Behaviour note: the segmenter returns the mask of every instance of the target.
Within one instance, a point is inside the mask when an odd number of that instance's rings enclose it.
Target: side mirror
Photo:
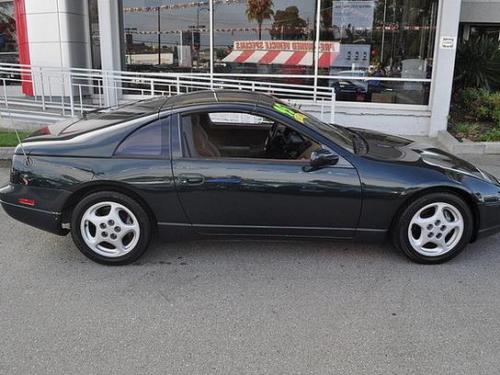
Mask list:
[[[312,152],[310,160],[310,166],[311,170],[316,170],[326,166],[332,165],[336,165],[339,161],[339,156],[331,151],[326,149],[319,149]]]

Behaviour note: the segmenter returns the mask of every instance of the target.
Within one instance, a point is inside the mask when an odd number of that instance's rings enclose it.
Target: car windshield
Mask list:
[[[273,108],[279,112],[293,118],[295,120],[309,127],[313,128],[326,137],[330,139],[337,144],[351,152],[354,152],[355,148],[355,136],[346,129],[339,126],[328,124],[318,119],[312,115],[303,112],[296,108],[292,107],[281,101],[276,101]]]

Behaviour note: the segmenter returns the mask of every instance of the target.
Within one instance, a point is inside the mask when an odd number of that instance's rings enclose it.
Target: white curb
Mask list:
[[[456,154],[500,154],[500,142],[460,142],[447,131],[442,131],[438,133],[438,141],[450,152]]]

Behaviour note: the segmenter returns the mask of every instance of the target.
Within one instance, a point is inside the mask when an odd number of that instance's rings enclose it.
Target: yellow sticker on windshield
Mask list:
[[[307,118],[306,116],[300,113],[295,113],[294,115],[294,119],[299,122],[304,123]]]
[[[307,118],[307,116],[301,113],[295,111],[291,108],[283,104],[279,103],[274,103],[273,108],[274,109],[279,112],[292,118],[296,121],[301,122],[299,123],[304,123]]]

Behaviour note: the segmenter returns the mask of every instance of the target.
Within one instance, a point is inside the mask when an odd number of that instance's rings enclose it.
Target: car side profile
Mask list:
[[[153,98],[111,109],[100,110],[44,128],[32,134],[15,150],[9,184],[0,189],[0,200],[5,211],[19,221],[59,235],[71,234],[80,251],[94,261],[105,264],[127,264],[135,261],[146,251],[153,233],[164,235],[243,236],[337,239],[352,239],[366,241],[382,241],[388,238],[412,260],[421,263],[439,263],[457,256],[472,240],[500,231],[500,182],[493,176],[452,155],[432,147],[420,145],[404,138],[366,130],[327,124],[271,96],[240,91],[220,90],[191,93],[169,98]]]

